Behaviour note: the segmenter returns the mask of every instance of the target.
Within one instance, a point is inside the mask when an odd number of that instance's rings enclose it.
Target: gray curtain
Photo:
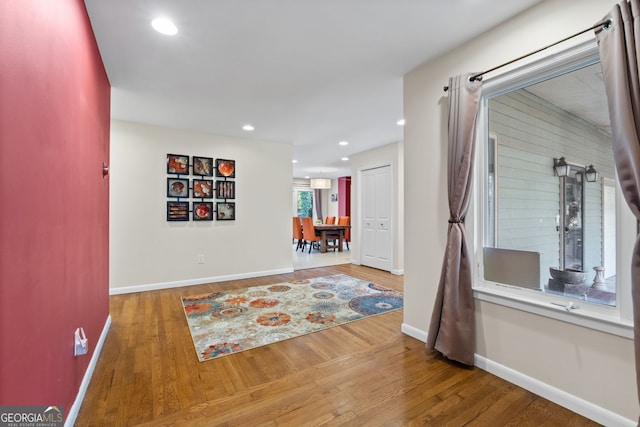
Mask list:
[[[640,24],[640,0],[620,1],[605,18],[611,21],[610,26],[596,30],[611,121],[614,157],[618,177],[626,202],[635,216],[640,220],[640,79],[639,71]],[[640,237],[637,236],[632,257],[631,269],[636,373],[636,380],[640,394]]]
[[[314,196],[315,208],[317,219],[318,219],[322,222],[324,222],[322,211],[322,201],[321,196],[322,194],[321,189],[314,189]]]
[[[472,285],[471,255],[468,249],[464,223],[469,204],[472,181],[475,146],[475,134],[476,120],[481,90],[481,81],[469,82],[469,75],[450,77],[449,86],[448,149],[448,193],[450,216],[449,220],[447,242],[438,290],[427,337],[427,348],[437,350],[449,359],[468,365],[474,365],[475,331]]]

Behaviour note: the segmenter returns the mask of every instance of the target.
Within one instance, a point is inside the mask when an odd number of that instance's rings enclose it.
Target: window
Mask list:
[[[297,195],[296,205],[297,209],[297,217],[313,217],[313,191],[298,190],[296,193]]]
[[[616,175],[611,146],[611,135],[606,98],[596,43],[584,43],[553,58],[540,60],[493,78],[485,80],[481,105],[476,162],[475,194],[472,225],[474,240],[475,265],[474,288],[481,298],[499,295],[502,300],[518,300],[530,307],[541,307],[549,313],[564,312],[563,317],[577,314],[628,325],[630,318],[630,281],[627,254],[634,245],[617,230],[625,230],[621,225],[635,227],[628,217],[629,212],[616,187]],[[627,335],[629,331],[624,327],[613,332]],[[565,165],[556,172],[554,165]]]

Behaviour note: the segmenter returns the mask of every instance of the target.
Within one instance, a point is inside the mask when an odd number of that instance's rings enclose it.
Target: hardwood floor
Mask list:
[[[288,274],[149,292],[110,296],[112,325],[75,425],[80,426],[305,426],[332,425],[367,426],[586,426],[597,424],[477,368],[470,369],[457,366],[426,350],[423,343],[401,333],[402,311],[387,313],[308,335],[204,362],[198,362],[180,302],[180,296],[343,273],[401,291],[404,278],[370,268],[347,264],[338,266],[303,270]]]

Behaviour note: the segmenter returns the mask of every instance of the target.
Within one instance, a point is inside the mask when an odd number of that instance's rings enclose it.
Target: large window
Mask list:
[[[498,292],[509,297],[523,298],[535,304],[560,306],[568,312],[593,313],[601,317],[630,319],[630,314],[625,314],[629,289],[628,267],[621,271],[618,267],[625,258],[617,256],[617,248],[629,246],[615,229],[626,207],[616,196],[616,175],[612,152],[609,116],[596,46],[582,45],[559,60],[542,60],[485,82],[481,107],[476,169],[476,193],[473,224],[475,240],[476,267],[475,286],[477,290]]]
[[[309,190],[298,190],[296,193],[296,199],[297,217],[313,217],[313,191]]]

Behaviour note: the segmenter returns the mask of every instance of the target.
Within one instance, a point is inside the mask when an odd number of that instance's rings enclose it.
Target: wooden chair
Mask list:
[[[305,248],[306,243],[303,238],[302,226],[299,217],[293,217],[292,228],[293,226],[293,235],[294,243],[296,238],[298,240],[297,244],[296,251],[301,248],[304,252],[304,246]]]
[[[336,218],[335,216],[327,216],[325,220],[325,224],[335,224]]]
[[[322,239],[315,234],[315,229],[312,218],[308,217],[302,217],[302,227],[303,237],[306,242],[309,242],[310,246],[309,252],[310,254],[312,247],[313,249],[313,244],[318,242]]]

